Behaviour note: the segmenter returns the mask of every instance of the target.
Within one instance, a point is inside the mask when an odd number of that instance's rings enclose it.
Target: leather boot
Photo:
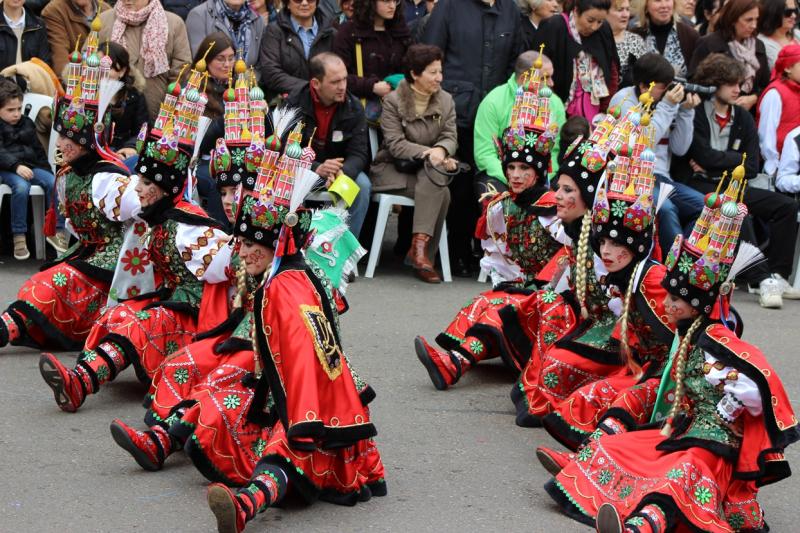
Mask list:
[[[551,475],[555,476],[570,462],[575,459],[575,453],[561,452],[542,446],[537,448],[536,453],[537,458],[542,465]]]
[[[414,233],[412,236],[411,246],[405,260],[413,267],[416,277],[428,283],[441,283],[441,279],[435,270],[433,263],[427,258],[427,249],[431,236],[423,233]]]

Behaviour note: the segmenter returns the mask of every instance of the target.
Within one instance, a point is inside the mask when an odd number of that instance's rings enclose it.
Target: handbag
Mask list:
[[[419,170],[423,168],[424,163],[425,159],[417,158],[405,159],[393,158],[393,164],[396,170],[401,173],[410,174],[416,174]]]

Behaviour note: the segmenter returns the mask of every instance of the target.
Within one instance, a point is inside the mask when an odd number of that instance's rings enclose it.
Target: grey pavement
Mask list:
[[[353,363],[378,393],[371,412],[379,431],[378,442],[386,466],[389,495],[351,508],[323,503],[265,512],[246,531],[431,531],[589,531],[585,527],[559,514],[542,488],[548,477],[533,455],[537,445],[557,445],[543,430],[516,428],[509,393],[513,379],[498,362],[483,363],[452,390],[436,392],[414,354],[413,338],[420,333],[432,339],[451,319],[458,308],[487,286],[468,279],[437,286],[424,285],[392,259],[388,241],[374,280],[359,279],[348,291],[351,310],[342,319],[343,341]],[[112,441],[108,427],[115,417],[141,425],[143,410],[139,403],[145,391],[130,371],[87,401],[76,415],[59,412],[37,369],[38,353],[13,346],[0,351],[0,532],[92,532],[96,531],[177,532],[214,531],[215,523],[205,503],[205,480],[182,455],[172,456],[162,472],[145,472]],[[744,338],[762,348],[781,375],[797,410],[800,397],[800,352],[800,302],[786,301],[783,311],[760,310],[754,297],[738,290],[734,302],[746,321]],[[800,495],[800,476],[763,489],[760,494],[772,532],[797,532],[797,505]],[[12,300],[22,282],[39,266],[33,261],[19,263],[4,255],[0,264],[0,303]],[[797,467],[800,445],[786,452],[792,464]],[[72,365],[76,354],[61,354]]]

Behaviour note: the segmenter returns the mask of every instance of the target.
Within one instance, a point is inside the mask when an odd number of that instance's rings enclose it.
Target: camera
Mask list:
[[[705,86],[688,82],[685,78],[675,77],[672,83],[671,82],[666,90],[671,90],[679,83],[683,85],[686,94],[693,93],[703,96],[712,96],[718,88],[714,86]]]

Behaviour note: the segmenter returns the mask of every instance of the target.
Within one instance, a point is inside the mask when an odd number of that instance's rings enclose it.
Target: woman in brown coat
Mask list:
[[[404,79],[397,88],[384,99],[381,126],[384,138],[382,147],[377,154],[370,171],[374,192],[390,192],[415,199],[412,242],[407,258],[419,278],[430,283],[440,283],[441,279],[435,270],[429,255],[430,243],[437,243],[447,212],[450,200],[449,188],[443,183],[445,178],[420,163],[426,158],[431,166],[451,171],[455,170],[457,163],[452,157],[457,147],[456,113],[452,97],[440,88],[442,77],[442,52],[438,47],[427,45],[411,45],[404,59]],[[421,168],[415,171],[406,167],[416,160]]]
[[[44,8],[41,15],[47,26],[47,36],[51,49],[53,69],[61,77],[69,60],[69,56],[74,49],[79,38],[82,48],[90,30],[90,21],[97,15],[111,8],[106,2],[94,0],[52,0]]]

